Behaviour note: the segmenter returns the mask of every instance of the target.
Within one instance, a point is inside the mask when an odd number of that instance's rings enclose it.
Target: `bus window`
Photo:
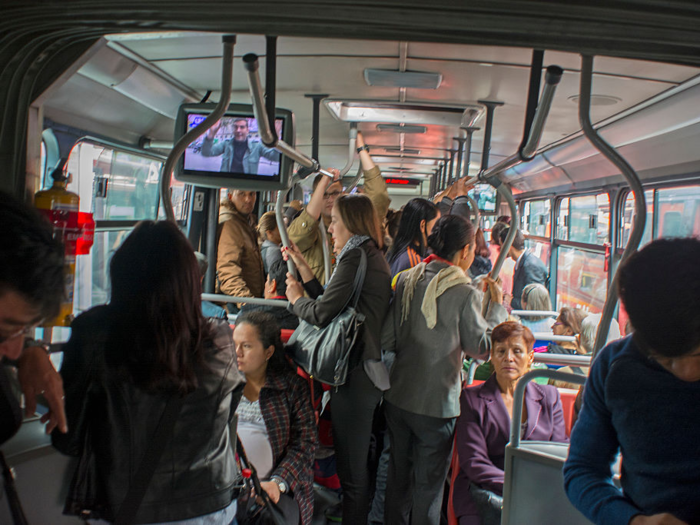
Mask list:
[[[657,191],[657,200],[656,227],[657,237],[688,237],[700,235],[700,187],[696,186],[661,189]]]
[[[626,198],[623,212],[621,217],[620,248],[624,248],[627,244],[634,220],[635,200],[634,194],[630,192]],[[640,243],[640,247],[651,242],[654,203],[653,190],[646,190],[645,197],[647,209],[647,219],[645,225],[645,229]]]
[[[558,239],[597,245],[602,245],[609,240],[610,210],[609,196],[605,193],[600,194],[562,199],[559,214]]]
[[[573,307],[578,307],[590,312],[597,313],[601,312],[607,295],[607,274],[605,270],[605,258],[604,254],[571,247],[558,246],[557,292],[557,310],[564,306]]]
[[[523,210],[521,217],[521,229],[526,236],[533,236],[549,238],[551,226],[550,221],[550,208],[551,204],[549,199],[529,201],[524,203]]]

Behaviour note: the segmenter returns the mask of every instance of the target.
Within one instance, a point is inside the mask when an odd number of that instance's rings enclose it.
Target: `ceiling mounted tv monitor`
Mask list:
[[[258,131],[258,123],[254,116],[251,105],[231,104],[222,118],[208,131],[188,146],[178,163],[174,176],[177,180],[199,186],[232,188],[261,191],[274,191],[288,188],[294,162],[273,148],[268,148],[263,144]],[[214,110],[216,104],[188,104],[180,106],[176,123],[175,141],[179,140],[183,135],[203,121]],[[276,109],[275,120],[275,128],[279,138],[294,146],[294,122],[293,113],[284,109]]]
[[[476,202],[478,207],[481,212],[492,213],[496,211],[499,198],[496,188],[495,188],[488,184],[477,183],[468,193]]]

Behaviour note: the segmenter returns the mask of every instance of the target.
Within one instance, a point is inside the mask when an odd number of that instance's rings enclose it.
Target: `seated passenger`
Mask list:
[[[263,488],[284,513],[286,524],[299,523],[299,515],[303,525],[308,525],[311,521],[313,510],[313,466],[318,437],[308,384],[294,372],[286,359],[280,336],[280,330],[272,316],[264,312],[251,312],[239,315],[234,334],[238,368],[245,375],[246,383],[241,400],[236,411],[238,419],[238,433],[248,458],[255,467]]]
[[[559,315],[551,328],[553,335],[558,336],[568,336],[575,337],[579,335],[581,331],[581,324],[587,315],[583,310],[576,308],[563,307],[560,311]],[[547,347],[547,353],[566,354],[580,354],[584,353],[578,341],[574,342],[563,341],[557,342],[550,342]]]
[[[700,450],[697,443],[700,432],[700,266],[700,240],[693,238],[656,240],[629,258],[618,270],[618,288],[620,296],[635,330],[632,335],[606,346],[597,356],[587,381],[582,409],[572,433],[569,455],[564,467],[564,483],[567,494],[573,505],[595,524],[652,525],[692,525],[700,523]],[[621,490],[612,483],[611,465],[620,450],[623,456]]]
[[[281,300],[286,301],[286,275],[288,270],[287,263],[283,260],[278,260],[271,266],[265,286],[265,299]],[[299,324],[299,320],[297,316],[284,307],[246,303],[241,309],[241,314],[256,311],[266,312],[272,315],[280,328],[293,330],[297,328]]]
[[[165,441],[157,443],[161,454],[133,523],[166,523],[206,516],[210,523],[230,523],[236,515],[236,501],[232,501],[237,475],[229,427],[243,387],[243,379],[238,370],[228,321],[203,318],[200,307],[201,284],[196,259],[188,241],[173,222],[140,222],[116,252],[110,262],[111,302],[83,313],[73,322],[71,338],[65,347],[61,373],[65,389],[65,402],[69,431],[65,436],[53,432],[53,444],[61,453],[81,457],[68,494],[65,512],[85,519],[115,521],[142,465],[166,414],[178,416],[166,429]]]
[[[529,329],[516,322],[508,321],[495,327],[492,332],[491,362],[495,373],[483,384],[464,389],[460,395],[461,413],[456,426],[456,444],[459,460],[459,474],[455,480],[454,493],[454,511],[460,525],[480,525],[484,522],[500,524],[500,498],[503,493],[505,447],[510,437],[515,385],[520,377],[530,370],[534,357],[533,347],[534,337]],[[553,387],[529,382],[526,388],[520,430],[521,439],[528,440],[567,442],[563,410],[558,391]]]
[[[477,228],[475,236],[475,245],[476,243],[474,261],[469,269],[469,275],[472,279],[480,275],[487,274],[492,270],[492,264],[489,258],[490,252],[485,240],[483,232],[481,228]]]
[[[276,221],[276,215],[274,211],[270,211],[263,214],[258,223],[258,233],[262,242],[261,249],[261,254],[265,276],[267,277],[270,271],[270,267],[277,261],[282,260],[281,247],[282,239]]]
[[[521,298],[522,309],[532,311],[551,311],[552,307],[549,293],[545,287],[540,284],[534,283],[526,286],[523,290]],[[522,316],[521,320],[521,324],[527,327],[534,333],[549,333],[556,320],[551,316]]]
[[[455,421],[460,412],[461,369],[464,355],[480,358],[487,356],[491,345],[490,330],[508,315],[502,305],[502,293],[496,281],[487,280],[491,301],[485,319],[481,314],[481,296],[471,285],[465,272],[471,265],[474,254],[474,227],[469,221],[458,215],[449,215],[438,220],[427,240],[433,254],[417,266],[400,274],[393,302],[383,328],[382,349],[396,354],[391,374],[391,388],[385,393],[384,403],[391,448],[386,493],[385,522],[394,525],[407,523],[410,514],[413,523],[439,524],[443,490],[453,444]]]
[[[332,168],[328,170],[335,175],[334,181],[322,174],[317,175],[313,183],[313,193],[308,205],[291,223],[288,230],[289,238],[299,249],[321,285],[326,285],[325,279],[323,248],[323,243],[319,227],[319,221],[323,220],[325,227],[329,228],[331,220],[331,214],[335,201],[344,193],[339,170]],[[371,200],[378,219],[385,217],[390,203],[387,187],[380,170],[369,155],[369,150],[364,141],[362,133],[358,132],[357,137],[357,147],[364,177],[364,194]]]
[[[403,209],[397,233],[393,243],[387,254],[387,261],[390,266],[392,278],[402,271],[412,268],[422,261],[427,255],[428,248],[427,243],[427,238],[430,234],[435,223],[440,217],[440,213],[436,205],[423,198],[415,198],[408,201]]]
[[[228,317],[225,309],[209,301],[202,300],[201,304],[202,314],[206,317],[221,319],[227,319]],[[195,252],[202,283],[204,279],[208,268],[208,261],[206,255],[200,252]]]

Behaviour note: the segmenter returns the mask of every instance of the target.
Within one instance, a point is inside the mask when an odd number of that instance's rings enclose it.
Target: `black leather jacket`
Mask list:
[[[62,453],[81,457],[66,502],[66,513],[112,521],[125,496],[166,404],[165,396],[149,394],[126,382],[105,364],[103,356],[111,318],[111,306],[99,306],[81,315],[73,322],[71,339],[66,345],[61,373],[64,383],[69,432],[65,435],[55,432],[52,437],[54,446]],[[212,339],[207,346],[204,369],[197,371],[199,387],[186,397],[174,429],[137,514],[136,523],[167,522],[195,517],[214,512],[230,504],[236,478],[236,467],[228,429],[242,392],[243,379],[237,368],[231,331],[226,321],[210,319]]]

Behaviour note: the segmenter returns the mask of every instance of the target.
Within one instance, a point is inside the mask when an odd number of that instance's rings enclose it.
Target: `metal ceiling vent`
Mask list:
[[[324,99],[324,103],[327,108],[336,119],[346,122],[369,123],[402,124],[420,126],[435,125],[448,126],[456,128],[473,126],[484,111],[484,107],[477,104],[469,104],[457,106],[424,102],[409,102],[403,103],[391,101]],[[403,133],[410,133],[404,129]]]
[[[440,73],[413,71],[404,71],[366,68],[364,71],[364,76],[366,83],[371,86],[423,89],[437,89],[440,85],[442,81],[442,76]]]

